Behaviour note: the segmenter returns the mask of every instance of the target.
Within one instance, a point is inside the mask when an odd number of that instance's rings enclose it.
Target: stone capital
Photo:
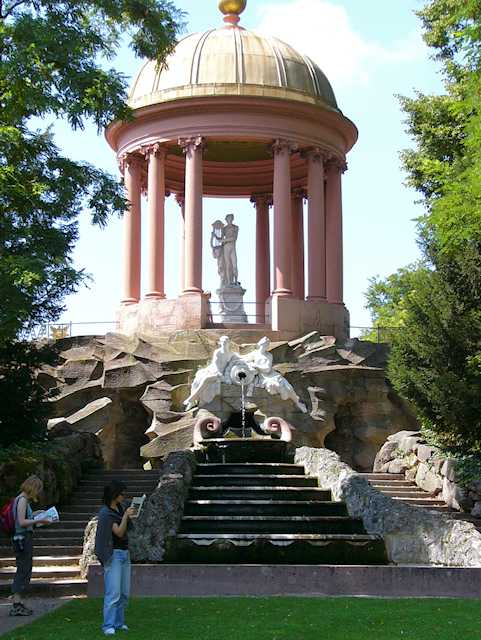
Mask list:
[[[257,208],[257,204],[264,204],[268,206],[269,207],[273,205],[273,199],[272,194],[253,194],[250,199],[250,202],[255,205],[253,206]]]
[[[185,195],[183,194],[178,193],[175,195],[175,199],[177,203],[180,207],[184,207],[185,203]]]
[[[182,138],[178,138],[178,144],[182,149],[184,154],[189,155],[199,150],[203,151],[206,147],[205,137],[200,136],[194,136]]]
[[[347,171],[348,166],[344,158],[336,157],[332,156],[329,160],[326,165],[326,169],[329,171],[337,171],[343,173]]]
[[[301,156],[306,159],[311,159],[317,162],[321,162],[326,163],[333,157],[331,152],[328,151],[319,147],[312,147],[310,148],[306,148],[301,151]]]
[[[291,141],[283,139],[277,139],[271,146],[271,150],[274,156],[278,154],[286,152],[290,155],[298,151],[298,145],[297,145]]]
[[[163,146],[159,143],[153,143],[153,144],[142,146],[141,151],[144,156],[149,160],[153,157],[165,158],[167,154],[167,148]]]
[[[118,162],[119,170],[123,175],[128,168],[136,168],[141,169],[143,165],[143,159],[138,154],[134,153],[121,154],[118,158]]]
[[[293,198],[306,199],[307,197],[307,190],[304,188],[296,188],[292,190],[292,196]]]

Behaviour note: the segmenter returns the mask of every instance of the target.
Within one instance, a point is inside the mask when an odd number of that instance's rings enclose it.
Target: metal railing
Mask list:
[[[92,321],[90,322],[61,322],[57,323],[51,322],[36,326],[26,337],[30,340],[51,339],[58,339],[78,336],[105,335],[108,331],[117,331],[118,323],[114,321],[104,321],[96,322]]]
[[[52,339],[57,339],[80,336],[103,335],[110,331],[118,331],[118,323],[114,321],[93,321],[89,322],[73,322],[47,323],[37,326],[25,337],[29,340]],[[403,329],[399,327],[350,326],[350,337],[380,343],[391,343],[393,338]],[[270,315],[261,316],[257,312],[258,308],[255,303],[244,303],[249,324],[270,325]],[[208,317],[208,327],[222,326],[228,328],[229,323],[226,323],[220,309],[221,301],[216,301],[209,304],[218,306],[215,313],[210,313]]]
[[[398,335],[402,328],[400,327],[386,327],[372,326],[368,327],[364,326],[350,326],[350,334],[351,338],[358,338],[363,340],[367,340],[378,343],[391,343],[394,336]]]
[[[254,302],[244,302],[241,304],[231,304],[218,300],[209,300],[209,311],[207,321],[209,326],[235,324],[240,324],[245,323],[245,317],[248,324],[270,324],[271,317],[264,312],[264,305]],[[237,317],[239,322],[234,322]]]

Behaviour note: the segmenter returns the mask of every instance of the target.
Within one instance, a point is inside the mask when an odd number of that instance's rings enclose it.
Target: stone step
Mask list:
[[[409,497],[432,498],[433,496],[419,488],[405,488],[395,489],[391,488],[383,489],[378,489],[382,493],[391,497]]]
[[[134,477],[145,478],[160,476],[160,470],[151,470],[147,471],[140,469],[122,469],[120,470],[106,470],[92,471],[87,473],[83,476],[85,479],[108,478],[116,479],[118,477],[123,478],[125,477],[130,478]]]
[[[34,546],[34,554],[40,556],[53,556],[57,557],[64,556],[78,556],[82,554],[83,548],[83,543],[74,545],[66,544],[56,544],[51,540],[46,543],[40,543],[35,539]],[[0,557],[10,557],[12,553],[12,549],[11,546],[0,546]]]
[[[69,519],[65,519],[60,513],[60,524],[63,529],[80,529],[84,530],[90,519],[89,517],[84,515],[85,514],[80,514],[76,520],[74,515],[69,515]]]
[[[53,547],[77,547],[83,545],[83,531],[82,535],[72,536],[41,536],[43,537],[36,536],[34,542],[34,549],[39,549],[42,547],[50,546]]]
[[[365,534],[257,534],[250,533],[240,534],[194,534],[179,534],[172,545],[165,561],[170,562],[200,564],[256,564],[269,565],[292,564],[366,565],[387,563],[386,551],[383,541],[378,537]]]
[[[80,570],[79,566],[76,567],[72,566],[50,565],[41,567],[35,566],[32,570],[32,578],[42,578],[55,580],[60,579],[66,579],[68,578],[73,579],[80,578]],[[15,566],[9,566],[0,568],[0,582],[3,580],[11,580],[15,574],[16,570]]]
[[[129,494],[133,488],[149,488],[154,487],[158,484],[156,480],[137,480],[133,481],[125,482],[126,483]],[[106,483],[100,480],[85,479],[78,484],[77,491],[87,488],[93,488],[103,490]]]
[[[318,487],[318,480],[315,478],[309,478],[304,476],[292,475],[206,475],[194,476],[193,481],[191,486],[196,487],[221,486],[234,486],[243,487],[247,486],[306,487]]]
[[[404,474],[377,473],[367,472],[369,473],[357,473],[368,480],[372,480],[376,481],[381,480],[405,480]]]
[[[30,584],[29,591],[29,595],[45,597],[60,597],[76,595],[86,595],[87,591],[87,580],[79,579],[62,579],[50,580],[43,578],[33,578]],[[11,580],[0,580],[0,597],[8,597],[11,592]]]
[[[61,519],[74,520],[84,519],[90,520],[93,515],[96,515],[100,507],[96,504],[95,506],[91,507],[87,504],[80,505],[78,504],[72,504],[66,505],[65,510],[58,511]]]
[[[374,487],[380,489],[384,488],[411,487],[418,487],[410,481],[406,480],[383,480],[375,481],[373,480],[369,483]]]
[[[245,474],[252,475],[296,475],[305,476],[305,470],[303,466],[299,465],[279,463],[243,463],[235,464],[208,463],[204,464],[198,464],[196,470],[196,475],[212,475],[216,474],[223,475],[241,475]]]
[[[286,455],[288,443],[276,439],[269,440],[233,438],[226,439],[222,438],[217,439],[213,438],[202,442],[206,451],[207,462],[212,463],[251,463],[255,462],[264,463],[283,463],[287,461]]]
[[[243,515],[347,515],[347,510],[344,503],[327,501],[299,501],[295,502],[282,500],[190,500],[186,502],[184,515],[228,515],[232,514]]]
[[[73,495],[69,504],[64,506],[69,506],[80,504],[82,505],[88,503],[93,505],[98,511],[99,505],[102,505],[102,500],[103,490],[98,491],[90,489],[86,489]],[[129,499],[134,496],[150,495],[155,489],[155,487],[151,487],[149,491],[144,488],[132,489],[132,491],[128,490],[126,500],[127,504],[129,503]]]
[[[181,522],[180,533],[208,533],[213,534],[220,533],[231,534],[246,533],[273,534],[277,533],[308,534],[336,533],[349,534],[361,534],[365,532],[362,521],[353,519],[348,516],[184,516]]]
[[[320,488],[284,487],[274,487],[254,486],[244,487],[220,486],[202,487],[192,487],[189,492],[189,500],[251,500],[255,499],[293,501],[326,501],[331,499],[331,492]]]
[[[446,506],[446,503],[444,501],[429,497],[429,493],[427,495],[428,497],[421,497],[417,498],[413,497],[403,497],[391,496],[393,500],[401,501],[412,505],[425,506]]]
[[[34,546],[42,540],[49,540],[53,538],[66,539],[83,539],[84,532],[84,528],[78,527],[78,522],[76,528],[63,528],[63,522],[59,523],[37,529],[34,538]]]
[[[38,556],[34,555],[33,564],[34,567],[62,566],[63,567],[70,566],[79,568],[78,567],[81,557],[80,555],[65,556],[61,555],[49,556]],[[0,557],[0,568],[15,566],[15,557],[11,555],[8,557]]]

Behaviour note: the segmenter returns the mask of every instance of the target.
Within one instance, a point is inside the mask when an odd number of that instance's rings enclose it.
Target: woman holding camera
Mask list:
[[[123,483],[115,480],[104,488],[103,500],[104,506],[99,510],[95,546],[95,553],[103,567],[104,573],[104,587],[105,588],[102,629],[105,635],[114,635],[117,630],[128,630],[125,620],[125,610],[130,592],[130,578],[131,570],[127,531],[130,519],[135,516],[135,509],[131,508],[124,509],[123,504],[126,498],[126,488]]]

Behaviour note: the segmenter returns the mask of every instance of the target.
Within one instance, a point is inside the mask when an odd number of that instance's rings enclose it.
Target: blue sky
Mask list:
[[[314,59],[329,77],[341,109],[359,127],[359,141],[348,157],[349,169],[344,176],[344,244],[345,302],[351,314],[351,326],[369,326],[369,314],[364,308],[364,294],[370,278],[376,275],[385,276],[418,258],[415,236],[415,218],[422,213],[416,194],[404,186],[405,176],[400,166],[399,151],[413,144],[404,131],[403,117],[395,94],[412,96],[416,88],[426,93],[443,91],[438,67],[429,57],[429,51],[422,42],[420,21],[413,12],[425,3],[415,0],[281,0],[249,0],[241,24],[246,28],[275,35]],[[122,262],[122,221],[114,218],[104,231],[92,227],[86,213],[81,220],[80,238],[75,253],[75,264],[92,275],[90,286],[69,297],[62,321],[83,322],[109,321],[114,320],[120,297]],[[232,211],[240,227],[239,248],[239,273],[242,284],[247,289],[246,300],[253,301],[255,284],[253,235],[255,220],[253,206],[245,200],[204,199],[204,290],[215,291],[217,285],[216,266],[208,248],[210,222]],[[57,144],[73,159],[86,160],[117,175],[116,158],[103,138],[92,126],[79,133],[71,133],[63,123],[56,123]],[[178,208],[172,196],[167,202],[166,289],[169,298],[178,294],[177,252],[178,244]],[[223,23],[215,0],[178,0],[176,4],[188,14],[186,33],[204,30]],[[112,64],[131,78],[142,63],[125,46]]]

